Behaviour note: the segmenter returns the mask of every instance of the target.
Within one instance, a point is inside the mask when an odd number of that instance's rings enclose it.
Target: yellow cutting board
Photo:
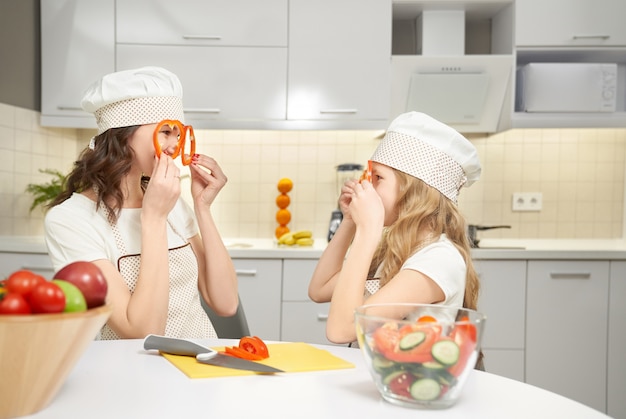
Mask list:
[[[339,358],[327,351],[307,344],[298,342],[299,343],[267,344],[270,356],[268,359],[256,362],[278,368],[286,372],[297,372],[354,368],[353,364]],[[201,363],[191,356],[184,356],[161,353],[165,358],[190,378],[208,378],[233,376],[256,375],[256,372],[219,367]],[[213,348],[221,352],[224,347]]]

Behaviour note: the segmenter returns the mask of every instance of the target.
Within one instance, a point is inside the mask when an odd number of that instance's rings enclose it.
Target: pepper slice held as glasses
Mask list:
[[[164,120],[158,123],[153,134],[153,142],[156,154],[159,158],[162,152],[162,147],[159,138],[159,134],[162,128],[167,125],[172,128],[177,127],[180,134],[178,142],[174,151],[171,156],[174,160],[180,153],[183,166],[191,165],[192,158],[195,153],[195,136],[192,125],[183,125],[179,120]],[[185,147],[187,139],[190,141],[190,149],[189,153],[185,153]]]

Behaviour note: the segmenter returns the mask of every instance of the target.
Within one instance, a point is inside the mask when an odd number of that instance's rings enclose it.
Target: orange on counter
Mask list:
[[[289,210],[285,209],[279,209],[276,214],[276,220],[281,226],[285,226],[290,222],[291,218],[291,214]]]
[[[285,193],[282,193],[276,197],[276,205],[281,209],[285,209],[289,206],[290,202],[290,200],[289,196]]]
[[[277,187],[280,192],[285,194],[292,190],[293,186],[293,182],[291,179],[287,178],[283,178],[279,180]]]
[[[285,234],[290,232],[290,230],[287,226],[283,225],[280,225],[276,228],[275,233],[275,237],[278,239],[284,235]]]

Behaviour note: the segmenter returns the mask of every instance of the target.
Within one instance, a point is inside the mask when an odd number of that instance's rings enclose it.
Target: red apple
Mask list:
[[[64,267],[55,274],[53,279],[57,279],[64,280],[73,284],[81,291],[85,298],[88,309],[104,305],[107,292],[107,283],[101,270],[96,265],[91,262],[83,261],[78,261],[69,264]]]

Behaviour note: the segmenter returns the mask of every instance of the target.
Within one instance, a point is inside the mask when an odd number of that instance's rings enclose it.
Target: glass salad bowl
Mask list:
[[[407,407],[434,409],[446,408],[455,404],[459,398],[467,378],[476,365],[480,354],[480,345],[487,317],[473,310],[439,305],[415,304],[373,304],[358,307],[355,312],[356,335],[362,352],[376,386],[383,398],[390,403]]]

